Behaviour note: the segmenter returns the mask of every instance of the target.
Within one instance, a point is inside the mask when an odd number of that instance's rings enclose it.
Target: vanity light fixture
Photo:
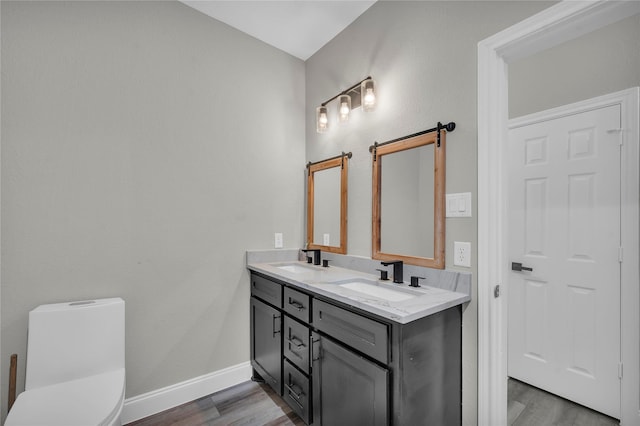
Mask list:
[[[361,106],[365,112],[370,112],[375,109],[376,101],[376,92],[375,83],[372,78],[369,76],[364,79],[324,102],[316,109],[317,133],[325,133],[329,127],[329,122],[327,104],[333,100],[338,99],[338,122],[342,124],[348,122],[352,110]]]

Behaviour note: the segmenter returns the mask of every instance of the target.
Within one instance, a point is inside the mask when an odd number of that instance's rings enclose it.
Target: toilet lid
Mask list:
[[[16,425],[35,426],[39,425],[56,426],[73,426],[104,425],[109,423],[119,412],[123,404],[125,384],[125,370],[121,369],[80,379],[34,389],[21,393],[15,402],[6,420],[5,425]]]

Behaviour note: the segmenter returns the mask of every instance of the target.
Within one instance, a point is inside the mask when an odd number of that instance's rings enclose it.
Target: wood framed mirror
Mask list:
[[[347,197],[348,175],[348,160],[353,155],[349,152],[332,158],[314,163],[308,163],[307,198],[307,248],[314,249],[320,249],[327,252],[342,254],[346,254],[347,248]]]
[[[438,127],[391,141],[371,146],[373,168],[372,173],[372,258],[385,261],[400,260],[408,264],[440,269],[445,268],[445,203],[446,131],[452,131],[455,127],[455,122],[444,125],[438,122]]]

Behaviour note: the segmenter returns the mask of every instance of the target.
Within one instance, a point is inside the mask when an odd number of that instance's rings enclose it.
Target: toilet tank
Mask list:
[[[86,301],[42,305],[29,312],[29,323],[25,389],[28,390],[124,368],[125,356],[125,304],[121,297]]]

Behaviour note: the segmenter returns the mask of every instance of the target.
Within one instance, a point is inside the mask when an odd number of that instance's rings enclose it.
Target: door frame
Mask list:
[[[506,151],[508,115],[508,63],[560,44],[640,12],[640,2],[599,0],[586,2],[563,1],[525,20],[478,43],[478,328],[478,425],[507,425],[507,310],[505,293],[508,274],[508,216]],[[622,287],[621,314],[621,353],[624,370],[621,386],[621,426],[636,424],[640,421],[640,334],[637,327],[640,322],[639,255],[639,203],[638,196],[640,192],[638,136],[639,119],[638,88],[618,93],[627,93],[620,100],[623,117],[628,127],[624,135],[627,161],[623,170],[622,193],[623,204],[621,218],[624,258],[621,268]],[[503,294],[494,298],[495,286],[499,286]]]

